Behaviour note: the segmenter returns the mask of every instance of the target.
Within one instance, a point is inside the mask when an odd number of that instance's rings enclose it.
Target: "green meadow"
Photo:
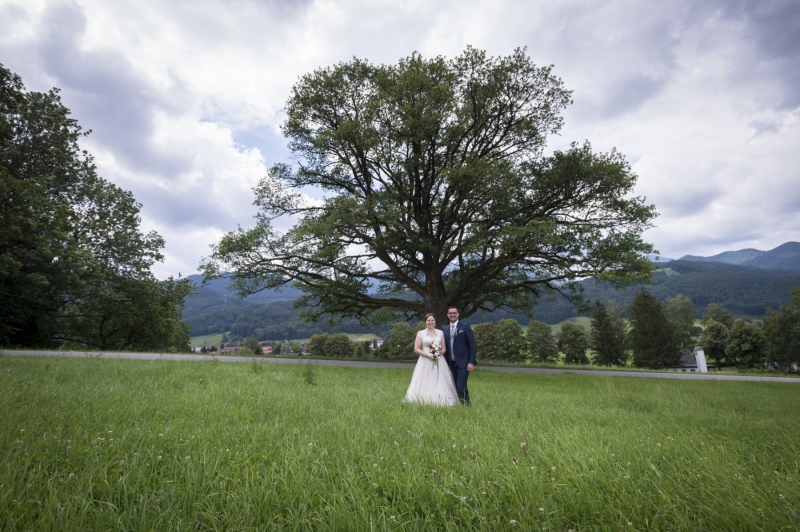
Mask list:
[[[537,375],[476,371],[470,379],[473,407],[439,408],[402,402],[412,370],[275,364],[48,358],[0,356],[0,530],[630,530],[797,530],[800,526],[800,389],[795,383],[690,381],[580,375]]]

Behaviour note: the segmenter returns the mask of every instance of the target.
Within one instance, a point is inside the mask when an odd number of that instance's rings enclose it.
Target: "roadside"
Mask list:
[[[336,360],[285,358],[227,356],[214,356],[206,355],[108,352],[52,351],[32,350],[0,350],[0,355],[87,358],[190,361],[250,362],[257,361],[266,363],[299,364],[308,361],[314,364],[329,366],[369,367],[378,368],[400,368],[413,369],[413,364],[394,362],[380,362],[353,360]],[[511,367],[493,366],[479,366],[475,371],[493,371],[515,373],[555,374],[574,373],[602,376],[652,378],[694,380],[761,381],[770,382],[785,382],[800,383],[800,379],[788,377],[707,374],[676,372],[660,372],[577,369]]]

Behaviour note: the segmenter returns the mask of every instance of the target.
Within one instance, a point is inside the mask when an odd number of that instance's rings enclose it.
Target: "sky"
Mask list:
[[[393,64],[416,51],[426,57],[456,57],[469,45],[502,57],[523,46],[537,65],[550,65],[574,95],[559,136],[551,137],[547,150],[565,149],[571,142],[589,140],[596,151],[616,149],[626,156],[638,178],[636,193],[655,205],[659,216],[644,236],[665,257],[712,254],[747,248],[768,250],[788,241],[800,241],[800,0],[606,0],[514,1],[492,0],[187,1],[167,0],[0,0],[0,63],[21,76],[28,90],[43,91],[59,86],[63,101],[84,129],[93,130],[82,144],[95,158],[100,176],[131,192],[141,204],[142,229],[156,231],[166,239],[165,260],[152,268],[158,278],[196,273],[200,261],[225,232],[254,225],[253,188],[271,165],[292,160],[279,128],[291,88],[301,75],[357,57],[378,64]]]

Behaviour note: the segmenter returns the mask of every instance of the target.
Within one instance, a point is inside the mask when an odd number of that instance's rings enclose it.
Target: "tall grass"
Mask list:
[[[311,366],[313,387],[301,368],[274,364],[190,362],[0,357],[0,526],[1,530],[112,529],[135,530],[640,530],[794,530],[800,526],[800,396],[796,384],[660,380],[569,375],[539,375],[475,372],[469,380],[474,407],[437,408],[402,403],[412,370]]]

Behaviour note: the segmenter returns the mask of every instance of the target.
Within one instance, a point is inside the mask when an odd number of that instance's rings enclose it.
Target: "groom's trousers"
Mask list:
[[[462,368],[453,363],[451,368],[456,386],[459,399],[461,403],[467,406],[471,406],[467,384],[467,380],[469,376],[469,372],[466,367]]]

